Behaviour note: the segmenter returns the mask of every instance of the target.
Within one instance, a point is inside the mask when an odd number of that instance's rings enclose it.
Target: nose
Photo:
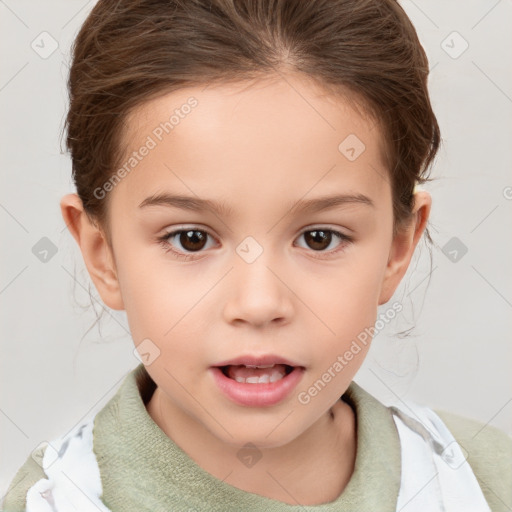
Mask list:
[[[233,324],[247,324],[261,328],[269,324],[284,324],[289,322],[293,314],[292,291],[292,283],[286,283],[287,279],[271,259],[265,250],[256,260],[251,263],[238,259],[233,270],[230,274],[230,288],[227,294],[228,298],[224,307],[224,315],[227,322]]]

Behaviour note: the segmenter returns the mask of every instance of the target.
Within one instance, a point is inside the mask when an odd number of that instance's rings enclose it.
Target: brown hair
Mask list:
[[[83,24],[72,46],[72,61],[68,83],[70,103],[65,125],[67,129],[67,148],[71,154],[73,179],[79,196],[90,219],[99,223],[111,242],[108,220],[108,197],[99,200],[94,194],[116,171],[122,163],[126,142],[123,137],[127,117],[134,108],[161,95],[189,86],[242,81],[267,77],[285,70],[302,74],[322,85],[325,89],[353,101],[379,126],[388,167],[393,203],[394,231],[411,217],[414,184],[429,181],[428,172],[441,143],[439,127],[431,106],[427,87],[428,61],[411,21],[396,0],[99,0]],[[432,242],[427,227],[425,236]]]

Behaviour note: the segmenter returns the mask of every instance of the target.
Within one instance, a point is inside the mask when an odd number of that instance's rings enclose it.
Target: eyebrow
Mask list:
[[[233,209],[224,202],[218,202],[211,200],[188,196],[177,195],[173,195],[166,193],[158,193],[148,197],[139,204],[139,208],[144,208],[150,206],[165,206],[194,211],[208,211],[220,216],[231,217],[234,213]],[[291,214],[300,212],[305,213],[313,213],[322,211],[333,208],[354,204],[366,205],[375,208],[375,205],[370,198],[362,194],[342,194],[340,195],[322,196],[314,199],[300,200],[288,208]]]

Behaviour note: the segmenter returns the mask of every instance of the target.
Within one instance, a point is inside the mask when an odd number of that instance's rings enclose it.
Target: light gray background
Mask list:
[[[511,343],[512,314],[512,228],[512,138],[511,1],[402,0],[401,4],[412,19],[429,57],[432,72],[429,80],[432,102],[442,131],[443,145],[431,175],[439,180],[425,187],[432,195],[431,231],[436,243],[431,277],[427,246],[421,242],[408,273],[392,300],[404,300],[405,312],[376,337],[369,354],[355,380],[386,404],[405,398],[472,418],[512,433]],[[1,355],[0,427],[1,437],[0,497],[4,494],[15,472],[39,444],[67,432],[83,418],[100,410],[115,392],[127,372],[137,365],[124,312],[106,311],[101,336],[96,326],[80,341],[95,319],[93,311],[77,307],[74,297],[86,308],[89,303],[88,287],[98,300],[79,251],[60,215],[60,196],[73,191],[69,156],[60,153],[59,139],[67,102],[66,84],[70,43],[95,1],[59,0],[46,1],[0,0],[1,67],[0,71],[1,157],[0,223],[3,231],[0,273]],[[44,264],[31,250],[42,237],[48,237],[59,251]],[[41,40],[44,30],[59,43],[56,52],[44,59],[30,45]],[[454,236],[467,247],[467,253],[455,263],[442,251]],[[415,326],[411,337],[402,340],[392,336],[395,332]],[[463,42],[455,31],[470,44],[457,59],[446,53],[461,50]]]

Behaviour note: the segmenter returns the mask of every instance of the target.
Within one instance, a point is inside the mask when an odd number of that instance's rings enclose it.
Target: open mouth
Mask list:
[[[260,366],[246,365],[228,365],[219,367],[225,376],[240,383],[257,384],[277,382],[291,373],[296,368],[292,366],[284,364],[273,364]]]
[[[265,407],[275,405],[286,399],[300,382],[306,370],[304,366],[292,366],[282,362],[273,364],[263,364],[260,361],[260,365],[245,364],[234,364],[211,366],[211,373],[213,380],[220,391],[232,401],[240,405],[252,407]]]

